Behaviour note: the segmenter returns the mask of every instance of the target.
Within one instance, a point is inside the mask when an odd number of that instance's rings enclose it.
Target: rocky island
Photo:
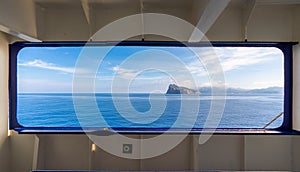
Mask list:
[[[200,94],[200,91],[192,89],[191,89],[184,87],[177,86],[176,84],[170,84],[166,93],[167,94]]]

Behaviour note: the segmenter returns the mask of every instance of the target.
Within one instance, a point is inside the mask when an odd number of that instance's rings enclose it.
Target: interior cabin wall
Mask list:
[[[232,8],[228,8],[224,10],[222,14],[216,21],[209,30],[206,35],[209,40],[212,41],[244,41],[244,37],[243,32],[244,30],[242,22],[243,16],[243,11],[240,9]]]
[[[300,147],[299,149],[300,145],[299,147],[300,143],[300,138],[299,136],[297,137],[293,137],[292,140],[292,169],[295,171],[299,171],[300,169],[300,161],[299,163],[300,159],[299,161],[300,157]]]
[[[9,162],[10,167],[10,171],[15,172],[27,172],[33,169],[34,154],[35,152],[34,148],[35,146],[35,136],[33,135],[17,135],[17,133],[13,133],[10,137],[10,164]]]
[[[54,170],[61,169],[72,169],[77,170],[82,169],[105,170],[268,170],[299,171],[299,156],[300,154],[298,146],[300,142],[299,137],[283,136],[244,136],[216,135],[211,137],[208,142],[199,145],[198,136],[189,136],[172,150],[162,155],[150,159],[134,160],[122,158],[112,155],[97,147],[96,151],[91,152],[91,143],[86,136],[63,135],[53,135],[49,136],[43,135],[40,139],[39,156],[37,168]],[[120,154],[122,151],[121,146],[115,148],[118,149]]]
[[[19,1],[21,0],[0,0],[0,23],[1,31],[3,26],[10,29],[13,32],[23,32],[21,33],[34,37],[38,36],[37,35],[37,30],[35,16],[36,15],[35,10],[35,6],[33,0]]]
[[[11,148],[10,144],[10,140],[8,136],[8,49],[7,47],[8,43],[8,39],[7,35],[1,32],[0,33],[0,171],[9,171],[10,167],[10,152]]]
[[[299,106],[300,102],[300,91],[299,86],[300,88],[300,82],[299,78],[300,74],[300,70],[298,67],[300,64],[300,47],[299,45],[295,45],[294,47],[293,54],[294,58],[293,56],[294,66],[293,64],[294,72],[293,79],[294,83],[293,94],[294,94],[293,101],[293,118],[294,118],[293,122],[293,126],[296,130],[300,130],[300,114],[298,106]]]
[[[82,9],[80,6],[64,6],[62,7],[58,6],[54,6],[50,8],[45,8],[37,5],[36,9],[37,13],[37,21],[38,35],[41,40],[55,41],[72,40],[88,40],[89,36],[89,27]]]
[[[34,168],[43,169],[90,169],[113,170],[285,170],[300,171],[300,136],[253,136],[215,135],[207,142],[203,144],[198,144],[198,136],[189,136],[174,149],[167,153],[154,158],[142,160],[131,160],[117,157],[107,153],[98,147],[95,152],[91,152],[91,143],[85,135],[37,135],[21,135],[14,133],[8,137],[7,132],[8,97],[8,44],[15,40],[0,32],[0,122],[0,171],[7,172],[27,172]],[[5,25],[32,36],[36,36],[43,41],[58,40],[88,40],[90,36],[106,23],[114,19],[130,14],[138,13],[138,9],[128,10],[116,10],[110,13],[109,7],[100,12],[92,9],[94,19],[93,23],[88,23],[81,6],[63,7],[36,5],[35,7],[30,3],[21,3],[15,10],[20,12],[12,14],[8,9],[0,5],[0,24]],[[261,5],[255,7],[248,23],[247,30],[247,37],[249,41],[300,41],[300,5],[288,5],[284,6],[272,5]],[[245,27],[243,23],[243,10],[236,8],[227,8],[207,33],[209,39],[215,41],[243,41],[245,37]],[[294,128],[300,130],[300,113],[298,109],[300,102],[300,69],[300,48],[298,44],[294,50],[294,103]],[[162,12],[166,11],[170,14],[174,14],[193,23],[197,17],[189,15],[177,9],[157,10]],[[146,40],[163,40],[163,37],[148,35]],[[31,13],[34,8],[37,14],[36,21]],[[21,11],[26,8],[29,14]],[[29,15],[29,19],[21,18],[27,15]],[[11,2],[1,0],[1,2],[9,3]],[[152,12],[149,6],[147,11]],[[140,40],[140,37],[134,38]]]
[[[182,142],[172,150],[160,156],[152,158],[140,160],[132,160],[118,157],[110,154],[98,147],[95,152],[91,152],[90,145],[91,144],[86,136],[81,136],[67,135],[63,136],[59,135],[53,135],[51,136],[41,136],[40,149],[41,154],[38,156],[43,157],[38,164],[40,169],[81,169],[116,170],[214,170],[212,169],[242,170],[244,165],[243,147],[244,137],[242,136],[214,136],[206,143],[202,145],[198,145],[198,136],[189,136]],[[144,138],[149,136],[140,136]],[[123,149],[119,149],[121,153]]]
[[[300,65],[300,45],[298,44],[299,45],[295,45],[293,51],[293,71],[294,69],[293,76],[293,118],[294,118],[293,122],[293,126],[296,130],[300,130],[300,112],[298,106],[299,108],[300,102],[300,70],[298,66]],[[299,6],[293,10],[293,29],[292,27],[293,33],[293,39],[291,40],[295,41],[300,42],[300,6]]]
[[[295,16],[293,12],[299,10],[299,7],[291,6],[290,5],[282,6],[275,5],[271,6],[262,5],[260,6],[256,6],[252,15],[249,21],[248,31],[248,35],[249,41],[256,41],[256,40],[260,41],[264,40],[269,41],[290,41],[294,40],[293,38],[294,32],[293,30],[294,24],[299,23],[299,21],[294,21]]]

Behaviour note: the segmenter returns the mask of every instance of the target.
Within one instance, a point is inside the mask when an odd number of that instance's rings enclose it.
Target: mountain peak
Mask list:
[[[178,86],[175,84],[170,84],[166,93],[167,94],[199,94],[201,93],[197,90],[192,89],[184,87]]]

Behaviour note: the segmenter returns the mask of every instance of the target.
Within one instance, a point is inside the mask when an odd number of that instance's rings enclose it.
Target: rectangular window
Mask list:
[[[120,132],[124,131],[137,132],[159,132],[168,130],[175,131],[191,131],[195,132],[215,128],[226,131],[239,129],[250,130],[274,129],[279,130],[292,130],[292,47],[293,43],[222,43],[217,42],[207,43],[151,42],[92,43],[76,42],[59,42],[31,43],[19,42],[10,45],[10,128],[20,131],[46,131],[71,132],[80,131],[84,128],[90,130],[100,130],[107,128]]]

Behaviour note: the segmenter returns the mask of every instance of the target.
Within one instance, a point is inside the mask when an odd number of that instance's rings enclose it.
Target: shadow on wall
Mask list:
[[[10,171],[10,163],[11,165],[10,161],[11,157],[10,156],[10,145],[9,136],[8,138],[6,134],[6,138],[1,132],[0,147],[0,171],[6,172]]]

